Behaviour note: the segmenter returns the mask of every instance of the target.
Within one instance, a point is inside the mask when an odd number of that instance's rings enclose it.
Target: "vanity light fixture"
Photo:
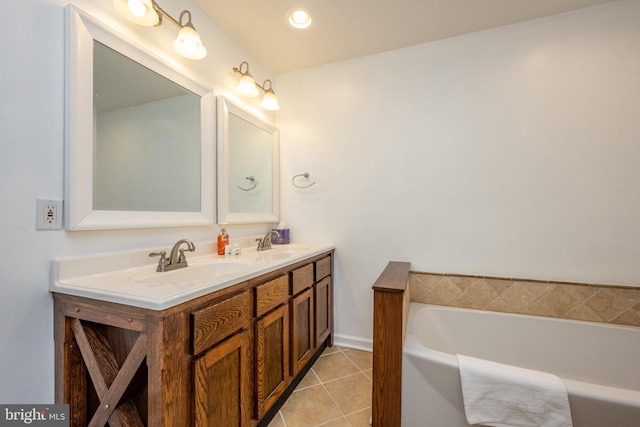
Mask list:
[[[165,12],[154,0],[113,0],[113,4],[116,11],[131,22],[145,26],[158,26],[162,24],[163,18],[165,18],[180,28],[177,38],[173,42],[174,49],[181,55],[187,58],[196,60],[206,57],[207,51],[202,42],[200,37],[191,22],[191,13],[187,10],[182,11],[178,21]],[[183,17],[187,15],[186,23],[183,24]]]
[[[277,98],[272,88],[272,82],[268,79],[264,81],[263,86],[257,83],[249,71],[249,64],[244,60],[239,67],[234,67],[233,71],[241,75],[236,91],[239,95],[246,97],[254,97],[260,94],[259,88],[260,89],[265,92],[261,105],[265,110],[276,111],[280,109],[280,108]],[[242,71],[244,66],[246,71]]]

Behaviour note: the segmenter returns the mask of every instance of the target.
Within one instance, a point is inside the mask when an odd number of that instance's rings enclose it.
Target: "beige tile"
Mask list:
[[[317,427],[352,427],[350,423],[345,416],[340,418],[321,425]]]
[[[562,285],[563,289],[581,303],[585,301],[592,296],[598,291],[598,288],[591,287],[587,286],[577,285]]]
[[[338,346],[333,346],[331,347],[326,347],[321,356],[338,352],[342,351],[341,350]]]
[[[473,302],[473,308],[482,308],[492,301],[498,296],[494,289],[485,279],[479,279],[474,281],[471,287],[469,287],[465,293]]]
[[[583,304],[581,304],[569,312],[564,318],[575,320],[592,321],[602,321],[602,319],[593,311]]]
[[[515,283],[510,280],[502,279],[484,279],[498,295],[500,295],[506,291],[508,289]]]
[[[636,326],[640,326],[640,302],[633,307],[626,310],[612,321],[613,323],[625,325]]]
[[[284,419],[286,427],[313,427],[334,420],[343,416],[342,412],[322,385],[318,385],[292,393],[281,409]]]
[[[306,388],[316,385],[320,384],[320,381],[313,370],[314,369],[310,369],[302,380],[298,385],[296,389],[296,390],[300,390]]]
[[[456,286],[450,278],[444,277],[432,288],[431,293],[439,298],[442,303],[446,304],[450,302],[462,294],[461,289]]]
[[[577,306],[577,300],[564,290],[562,286],[557,286],[545,295],[539,300],[546,305],[550,311],[551,315],[558,317],[562,317]]]
[[[616,289],[618,297],[622,299],[627,306],[632,306],[640,302],[640,289]]]
[[[516,313],[517,311],[513,309],[513,307],[506,302],[500,297],[498,297],[492,301],[483,308],[486,310],[495,311],[497,312]]]
[[[269,423],[268,427],[286,427],[284,423],[284,418],[283,420],[281,412],[278,412],[271,422]]]
[[[618,297],[616,293],[616,289],[601,289],[590,298],[583,303],[601,317],[604,321],[609,321],[617,317],[628,308],[627,307],[624,300]]]
[[[501,294],[501,298],[510,306],[513,311],[518,313],[523,311],[527,307],[534,302],[538,298],[529,290],[529,286],[521,282],[514,282],[512,286],[507,289]]]
[[[368,370],[363,371],[364,375],[365,374],[371,381],[373,377],[372,369],[368,369]]]
[[[476,279],[475,277],[468,277],[448,276],[449,280],[458,287],[461,291],[465,291],[470,287],[471,287],[473,283]]]
[[[366,370],[372,368],[372,353],[370,352],[353,349],[346,349],[343,353],[353,362],[357,365],[360,370]]]
[[[315,363],[312,368],[315,373],[321,382],[325,382],[358,372],[359,370],[355,364],[341,352],[334,353],[321,356]]]
[[[555,288],[555,285],[547,283],[529,282],[522,282],[527,284],[527,288],[536,298],[540,298]]]
[[[324,383],[324,385],[331,396],[335,401],[344,414],[350,414],[361,410],[371,406],[372,392],[372,383],[370,379],[362,373],[359,373],[332,381]]]
[[[371,408],[368,408],[361,411],[348,415],[347,418],[351,424],[352,427],[370,427],[369,421],[371,416]]]

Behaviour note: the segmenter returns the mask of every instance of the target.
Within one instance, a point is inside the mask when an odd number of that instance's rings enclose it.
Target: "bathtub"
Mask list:
[[[411,303],[403,352],[402,397],[402,418],[404,427],[467,427],[464,409],[456,354],[460,354],[554,374],[561,378],[568,391],[574,427],[640,427],[640,328],[576,321]]]

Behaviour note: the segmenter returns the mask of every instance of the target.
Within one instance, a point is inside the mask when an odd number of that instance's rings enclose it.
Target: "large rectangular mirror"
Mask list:
[[[188,78],[154,55],[134,45],[73,6],[68,6],[66,33],[67,73],[65,171],[65,226],[69,229],[142,228],[214,224],[214,115],[213,95],[210,89]]]
[[[218,96],[218,119],[218,223],[223,224],[262,223],[277,222],[279,217],[279,132],[277,128],[261,120],[223,96]]]

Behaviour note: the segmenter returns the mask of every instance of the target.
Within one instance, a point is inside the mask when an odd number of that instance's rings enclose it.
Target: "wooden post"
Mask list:
[[[405,300],[405,292],[410,266],[409,262],[389,262],[387,266],[373,286],[374,292],[373,356],[372,427],[401,427],[401,390],[402,368],[402,349],[404,336]]]

